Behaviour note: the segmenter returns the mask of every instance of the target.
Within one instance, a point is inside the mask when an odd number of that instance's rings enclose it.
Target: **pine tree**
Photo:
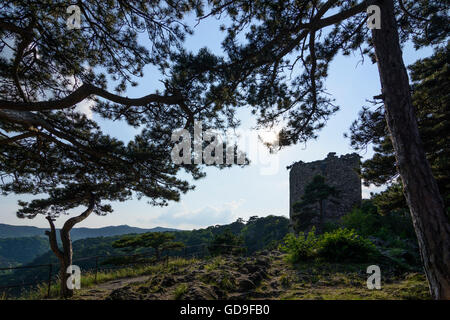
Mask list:
[[[409,66],[412,82],[412,96],[419,127],[419,131],[424,144],[425,151],[445,203],[447,214],[450,214],[450,145],[447,138],[447,133],[450,129],[450,115],[448,109],[449,94],[447,89],[450,85],[449,79],[450,45],[446,47],[438,48],[431,57],[420,60]],[[377,186],[389,184],[387,190],[373,197],[376,204],[382,213],[386,214],[392,211],[407,211],[407,203],[402,191],[403,187],[397,171],[394,151],[384,119],[383,110],[375,104],[376,110],[365,107],[350,129],[351,144],[355,149],[360,150],[365,148],[371,143],[375,152],[372,158],[367,160],[362,163],[361,175],[366,185],[373,184]]]
[[[194,188],[188,182],[178,178],[179,171],[184,170],[196,180],[204,176],[199,165],[175,165],[171,159],[173,144],[171,134],[180,127],[192,130],[194,121],[202,121],[204,130],[213,127],[218,130],[225,128],[234,121],[232,109],[215,107],[214,98],[202,96],[206,79],[214,81],[207,67],[214,62],[214,57],[203,50],[194,56],[181,50],[182,40],[192,30],[181,22],[185,14],[192,11],[201,14],[200,3],[188,0],[175,3],[162,1],[80,1],[76,4],[80,11],[80,28],[71,29],[67,27],[67,1],[42,0],[32,1],[5,0],[0,3],[0,158],[1,190],[3,194],[47,194],[48,198],[19,203],[22,207],[17,213],[20,218],[34,218],[39,215],[45,215],[51,228],[48,234],[51,247],[60,262],[61,295],[68,298],[72,293],[65,284],[69,275],[65,271],[72,263],[72,244],[69,231],[93,212],[100,215],[108,214],[113,209],[103,201],[127,201],[134,195],[138,198],[146,197],[152,205],[167,205],[168,201],[178,201],[181,194]],[[163,92],[146,88],[151,91],[143,97],[129,98],[123,95],[129,87],[137,85],[136,80],[143,76],[144,67],[152,65],[165,71]],[[133,140],[125,142],[105,134],[95,119],[120,122],[141,130]],[[66,221],[60,232],[62,248],[58,247],[54,219],[80,206],[87,207],[81,214]],[[138,36],[147,32],[152,46],[147,48],[138,43]],[[93,116],[89,117],[78,109],[79,104],[90,106]]]
[[[239,255],[245,253],[246,249],[244,246],[244,242],[242,236],[234,234],[231,230],[232,229],[227,227],[227,229],[220,233],[215,235],[208,246],[208,249],[211,255],[215,256],[216,255],[232,254]]]
[[[270,125],[282,119],[287,123],[279,136],[279,144],[283,146],[308,140],[317,136],[317,132],[338,108],[327,94],[324,84],[330,62],[340,51],[346,56],[355,50],[369,56],[378,66],[382,92],[374,98],[382,100],[385,110],[385,118],[395,152],[395,156],[407,201],[414,224],[427,277],[433,297],[439,299],[450,298],[450,226],[439,189],[428,162],[419,133],[411,96],[408,76],[402,57],[401,44],[411,39],[417,47],[442,44],[448,37],[450,25],[445,1],[380,0],[358,1],[327,0],[321,1],[285,1],[213,0],[211,15],[228,15],[232,22],[231,26],[224,26],[227,36],[223,44],[229,60],[223,65],[217,65],[216,70],[223,73],[223,91],[227,96],[232,90],[241,103],[252,107],[260,125]],[[370,16],[369,21],[377,20],[381,28],[366,29],[368,8]],[[240,42],[245,33],[245,44]]]
[[[184,243],[173,241],[175,237],[174,233],[160,232],[152,232],[134,236],[128,236],[116,241],[111,245],[115,248],[124,248],[128,249],[145,248],[152,248],[155,252],[155,256],[158,262],[160,260],[164,252],[168,250],[178,250],[184,247]]]
[[[299,230],[304,230],[312,225],[312,220],[318,217],[319,223],[319,231],[324,231],[325,217],[326,214],[324,206],[326,200],[328,200],[337,203],[337,200],[339,193],[337,189],[326,184],[324,176],[318,175],[313,177],[312,181],[305,186],[304,193],[301,198],[301,201],[294,204],[293,207],[294,212],[298,215],[297,221]]]

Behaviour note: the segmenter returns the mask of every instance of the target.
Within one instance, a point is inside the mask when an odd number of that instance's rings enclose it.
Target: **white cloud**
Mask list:
[[[94,102],[95,101],[89,100],[85,100],[80,103],[77,104],[75,110],[80,113],[85,114],[88,119],[92,119],[93,117],[92,106],[93,108]]]
[[[92,108],[95,103],[93,100],[86,99],[81,102],[77,104],[76,105],[75,110],[80,113],[85,114],[88,119],[92,119],[93,115]],[[75,77],[73,77],[73,76],[69,78],[70,83],[69,86],[72,86],[73,91],[77,89],[80,84],[76,82]]]
[[[189,229],[206,227],[218,224],[228,224],[238,219],[237,210],[244,202],[243,198],[242,200],[223,203],[220,207],[212,206],[208,206],[198,209],[189,209],[186,204],[182,202],[169,208],[164,212],[153,218],[147,219],[137,219],[136,223],[149,225],[170,227],[182,229]]]
[[[386,188],[386,186],[382,186],[378,187],[372,184],[368,187],[367,187],[363,185],[362,188],[362,198],[365,199],[369,199],[371,198],[370,194],[371,192],[376,193],[378,193],[385,190]]]

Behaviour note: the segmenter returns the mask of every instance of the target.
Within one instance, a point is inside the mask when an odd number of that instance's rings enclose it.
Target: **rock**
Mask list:
[[[278,287],[279,286],[277,281],[275,280],[269,283],[269,284],[272,288],[277,289]]]
[[[187,283],[194,281],[195,279],[195,275],[193,273],[189,273],[184,276],[182,276],[179,278],[179,282],[189,282]]]
[[[259,266],[268,267],[270,264],[269,259],[266,257],[258,257],[255,262],[255,264]]]
[[[276,257],[283,255],[281,254],[283,253],[278,250],[273,250],[272,252],[271,250],[271,255],[273,256],[277,256]]]
[[[189,287],[185,294],[181,297],[185,300],[217,300],[218,296],[215,291],[211,288],[204,285],[199,285],[195,286]]]
[[[256,272],[254,273],[249,275],[249,279],[254,283],[255,283],[255,284],[260,282],[263,278],[262,273],[260,272]]]
[[[247,300],[249,298],[250,294],[249,292],[246,292],[242,293],[235,293],[229,296],[229,300]]]
[[[142,295],[132,291],[132,287],[126,286],[125,287],[113,290],[110,295],[105,299],[108,300],[137,300],[142,299]]]
[[[252,290],[256,288],[256,286],[254,283],[254,282],[247,278],[243,278],[238,281],[239,290],[242,291],[248,291]]]
[[[221,289],[217,286],[211,286],[211,288],[217,296],[218,299],[226,299],[227,295],[226,292]]]
[[[153,291],[152,290],[150,287],[146,286],[142,286],[138,288],[137,291],[138,292],[143,294],[147,294]]]
[[[252,298],[256,298],[265,299],[271,298],[279,296],[282,292],[281,290],[270,290],[272,291],[257,292],[253,292],[251,295]]]
[[[249,273],[249,270],[245,267],[242,267],[238,270],[242,273],[247,274]]]
[[[172,276],[166,275],[161,282],[160,285],[164,287],[168,287],[173,285],[177,282],[176,281]]]
[[[249,273],[252,273],[260,271],[261,267],[253,263],[252,263],[246,262],[248,263],[245,263],[243,267],[247,269]]]

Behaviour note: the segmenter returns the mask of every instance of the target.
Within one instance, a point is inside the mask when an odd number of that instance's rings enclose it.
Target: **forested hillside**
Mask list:
[[[26,237],[41,236],[45,236],[44,233],[45,229],[29,226],[17,226],[5,224],[0,223],[0,239],[3,238],[13,238]]]
[[[27,263],[33,260],[37,256],[43,254],[49,250],[49,246],[48,241],[46,238],[36,236],[34,237],[12,238],[0,239],[0,268],[3,267],[15,266]]]

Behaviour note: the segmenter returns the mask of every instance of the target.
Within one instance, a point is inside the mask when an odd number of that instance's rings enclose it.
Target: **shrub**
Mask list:
[[[381,229],[382,225],[380,219],[381,216],[377,213],[376,207],[370,202],[364,201],[360,208],[355,208],[341,219],[343,226],[349,229],[355,229],[360,235],[365,236],[373,236]]]
[[[289,234],[285,237],[284,244],[281,248],[287,255],[287,261],[294,263],[314,259],[319,259],[330,262],[365,262],[378,255],[378,251],[371,241],[358,235],[354,230],[344,229],[340,228],[333,231],[325,233],[319,236],[315,236],[315,230],[310,231],[307,235],[300,235],[297,237],[293,234]]]
[[[336,230],[340,228],[342,226],[339,223],[330,221],[326,221],[323,225],[323,232],[331,232]]]
[[[394,263],[402,268],[417,269],[421,267],[421,263],[417,241],[411,219],[407,212],[397,211],[392,211],[384,215],[379,214],[379,211],[371,200],[364,200],[360,208],[356,208],[351,212],[342,218],[342,222],[343,226],[349,229],[355,229],[358,234],[373,240],[383,255],[390,259],[390,264]]]
[[[286,235],[284,241],[284,245],[279,246],[281,250],[287,253],[287,260],[293,263],[306,260],[311,258],[314,256],[314,252],[318,239],[315,233],[315,228],[314,228],[306,235],[302,234],[297,237],[291,233]]]
[[[327,261],[334,262],[366,262],[377,254],[377,249],[371,241],[358,235],[354,230],[344,229],[338,229],[332,232],[328,232],[320,236],[320,238],[317,243],[317,256]]]
[[[386,215],[380,215],[375,205],[369,200],[364,200],[360,208],[355,208],[348,214],[342,218],[342,222],[343,226],[349,229],[354,229],[361,235],[365,237],[371,236],[390,242],[400,238],[415,240],[415,234],[411,219],[408,215],[402,212],[391,212]]]

